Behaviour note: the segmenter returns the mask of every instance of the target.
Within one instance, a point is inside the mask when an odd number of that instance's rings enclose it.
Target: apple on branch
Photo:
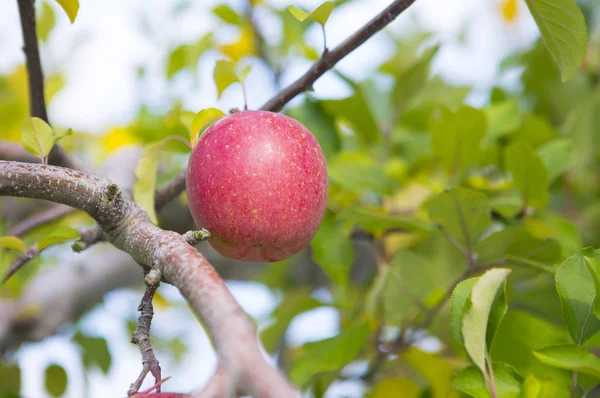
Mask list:
[[[225,117],[212,124],[198,141],[192,152],[187,171],[187,192],[190,210],[197,225],[211,231],[210,243],[218,252],[229,258],[248,261],[274,262],[290,257],[306,247],[316,232],[323,217],[327,202],[328,179],[325,157],[316,139],[307,128],[295,120],[282,114],[262,111],[241,111]]]

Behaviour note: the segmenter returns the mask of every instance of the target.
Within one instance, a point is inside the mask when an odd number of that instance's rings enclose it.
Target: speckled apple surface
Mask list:
[[[243,111],[225,117],[214,123],[200,138],[192,152],[187,171],[187,192],[190,209],[197,226],[208,229],[211,233],[210,244],[220,253],[229,258],[250,261],[278,261],[294,255],[307,246],[317,230],[325,212],[328,186],[326,163],[323,153],[317,141],[309,130],[297,121],[282,114],[260,111]]]

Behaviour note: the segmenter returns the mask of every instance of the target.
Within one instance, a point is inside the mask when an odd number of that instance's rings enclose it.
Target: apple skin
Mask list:
[[[306,247],[316,232],[323,218],[327,203],[328,181],[325,157],[316,139],[308,129],[293,119],[282,114],[263,111],[241,111],[222,118],[209,127],[194,147],[187,169],[187,193],[190,210],[197,226],[208,229],[211,234],[209,242],[216,251],[228,258],[247,261],[275,262],[290,257]]]

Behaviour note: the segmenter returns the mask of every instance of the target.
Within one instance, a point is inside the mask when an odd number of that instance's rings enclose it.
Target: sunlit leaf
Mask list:
[[[537,24],[546,45],[553,59],[561,71],[561,78],[564,83],[573,76],[584,60],[587,48],[587,28],[584,16],[577,4],[572,0],[526,0],[527,5]]]
[[[51,396],[55,397],[59,397],[63,395],[66,390],[67,384],[67,374],[63,367],[59,365],[53,364],[46,368],[45,373],[45,384],[46,390]]]
[[[384,378],[378,382],[365,398],[388,398],[397,395],[401,390],[402,398],[419,398],[421,390],[415,382],[409,379],[403,378]]]
[[[423,375],[430,383],[432,392],[431,398],[447,398],[450,388],[454,371],[449,362],[436,355],[425,352],[412,347],[403,354],[403,359],[413,368]]]
[[[200,111],[195,115],[191,124],[190,131],[190,141],[193,148],[200,136],[199,132],[207,130],[205,129],[220,118],[226,115],[225,113],[218,109],[214,108],[208,108]]]
[[[328,162],[328,172],[329,176],[333,181],[347,189],[360,194],[371,192],[383,195],[392,193],[395,185],[393,181],[387,177],[384,171],[373,158],[363,152],[340,152]]]
[[[230,61],[224,60],[217,61],[213,72],[213,76],[215,83],[217,87],[218,94],[218,98],[220,98],[224,90],[232,84],[241,81],[236,73],[234,64]]]
[[[203,53],[212,47],[213,43],[213,38],[211,33],[208,33],[195,43],[180,45],[171,52],[168,59],[166,75],[168,79],[172,78],[175,74],[181,70],[186,69],[190,70],[194,75],[199,61],[199,60]]]
[[[523,398],[553,398],[557,396],[557,388],[556,381],[549,379],[543,379],[539,378],[532,374],[529,374],[525,379],[522,386],[522,394]]]
[[[17,237],[13,236],[3,236],[1,237],[0,238],[0,248],[12,249],[17,250],[21,252],[25,252],[25,246],[23,241]]]
[[[229,6],[225,4],[220,4],[213,8],[212,12],[222,20],[227,23],[237,25],[241,24],[241,18],[235,10]]]
[[[486,344],[486,335],[490,314],[496,293],[501,286],[508,275],[511,271],[507,269],[498,268],[490,270],[485,273],[476,281],[471,290],[470,305],[463,318],[462,332],[465,348],[473,361],[480,369],[484,373],[486,373],[485,359],[488,348]]]
[[[288,9],[291,14],[298,20],[302,22],[307,19],[310,19],[320,24],[321,25],[325,25],[330,15],[333,10],[335,5],[335,1],[326,1],[320,5],[313,11],[309,13],[295,6],[291,5]]]
[[[45,1],[41,4],[41,10],[39,14],[36,19],[37,27],[37,33],[39,40],[43,42],[47,40],[50,33],[54,27],[55,23],[55,15],[52,7]]]
[[[8,398],[19,397],[18,393],[19,393],[21,386],[21,370],[19,366],[15,365],[10,365],[4,361],[0,361],[0,393],[14,394],[16,395],[8,395]]]
[[[51,127],[41,119],[36,117],[28,117],[24,122],[21,135],[21,140],[25,149],[37,157],[44,158],[48,155],[54,144],[54,133]]]
[[[402,217],[388,214],[382,209],[363,207],[352,206],[344,209],[338,214],[338,219],[345,220],[350,222],[362,228],[366,231],[373,233],[381,233],[386,230],[395,228],[404,229],[408,231],[428,231],[430,232],[434,230],[434,226],[419,221],[409,217]]]
[[[72,24],[75,20],[77,16],[79,8],[79,0],[56,0],[58,4],[62,7],[68,16]]]
[[[39,240],[38,245],[38,250],[40,251],[52,245],[66,241],[78,239],[80,236],[79,232],[75,229],[70,227],[62,226],[64,227],[59,227],[51,231],[49,235],[45,236]]]

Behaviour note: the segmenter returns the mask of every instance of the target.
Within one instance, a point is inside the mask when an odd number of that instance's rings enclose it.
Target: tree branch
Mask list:
[[[83,210],[95,219],[114,246],[130,254],[136,262],[144,267],[152,267],[158,269],[164,281],[177,287],[190,306],[203,322],[212,340],[219,357],[219,371],[214,377],[221,377],[219,372],[223,372],[225,391],[261,397],[296,397],[297,393],[282,374],[266,362],[258,346],[256,330],[227,288],[224,282],[207,260],[180,235],[171,231],[164,231],[151,223],[146,213],[122,194],[116,185],[107,180],[70,169],[51,166],[0,161],[0,195],[7,195],[51,200]]]
[[[77,212],[74,208],[62,205],[53,205],[50,207],[40,212],[34,214],[15,225],[10,227],[7,232],[7,235],[16,236],[20,237],[39,226],[59,219],[65,216]]]
[[[311,88],[314,82],[339,61],[395,19],[400,14],[417,0],[395,0],[388,7],[339,45],[330,51],[324,53],[320,59],[303,75],[293,83],[278,93],[260,109],[275,112],[279,111],[292,99],[299,94]]]
[[[49,124],[46,106],[44,87],[44,77],[42,69],[38,44],[36,29],[36,20],[34,0],[18,0],[18,5],[23,36],[24,45],[23,49],[26,57],[26,62],[28,77],[29,94],[30,104],[30,113],[32,117],[37,117],[43,120]],[[55,145],[51,151],[48,158],[49,163],[71,168],[78,168],[76,164],[64,150],[61,146]]]

